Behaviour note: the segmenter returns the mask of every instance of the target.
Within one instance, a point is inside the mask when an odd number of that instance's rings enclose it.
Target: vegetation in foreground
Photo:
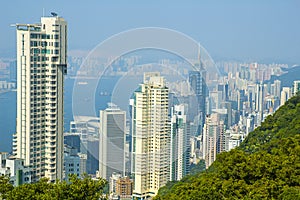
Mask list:
[[[239,148],[220,154],[210,168],[204,172],[200,172],[187,177],[180,181],[167,186],[160,189],[158,194],[155,198],[156,200],[173,199],[195,199],[199,200],[204,199],[277,199],[296,200],[300,199],[300,96],[298,95],[291,99],[274,114],[266,118],[262,125],[249,134],[249,135]]]
[[[6,176],[0,176],[0,199],[13,200],[56,200],[60,199],[69,200],[91,200],[106,199],[106,197],[103,197],[103,189],[106,183],[105,179],[93,180],[88,176],[86,174],[82,180],[73,175],[69,178],[70,184],[64,181],[53,183],[49,183],[47,179],[45,178],[36,183],[30,184],[25,184],[15,187],[12,186],[9,182],[9,178]]]

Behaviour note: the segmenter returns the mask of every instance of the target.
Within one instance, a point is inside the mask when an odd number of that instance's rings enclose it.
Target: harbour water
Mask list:
[[[0,152],[4,151],[9,152],[11,151],[12,139],[12,135],[15,131],[16,127],[16,93],[15,91],[11,91],[9,92],[4,92],[0,93]]]
[[[12,142],[12,136],[16,130],[16,95],[17,91],[10,91],[6,92],[0,93],[0,152],[11,152]],[[107,107],[107,103],[111,101],[111,97],[113,97],[115,87],[120,77],[107,77],[101,79],[95,92],[95,113],[99,115],[99,110],[105,109]],[[65,80],[65,100],[64,109],[65,123],[64,127],[65,131],[68,131],[70,122],[73,120],[72,103],[72,97],[73,87],[75,79],[69,78]],[[79,87],[86,87],[86,90],[82,90],[87,93],[92,91],[89,90],[90,85],[86,84],[83,84]],[[81,96],[86,96],[86,94],[82,92]],[[80,109],[85,110],[84,105]],[[126,99],[124,105],[128,102]],[[85,80],[80,81],[85,83]]]

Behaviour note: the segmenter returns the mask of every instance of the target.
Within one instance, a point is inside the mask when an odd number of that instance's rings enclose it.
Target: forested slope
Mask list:
[[[204,172],[200,172],[194,175],[185,177],[182,181],[169,185],[160,189],[159,194],[154,198],[159,200],[168,199],[249,199],[300,199],[300,96],[298,95],[291,99],[274,114],[267,117],[260,127],[251,132],[239,148],[218,155],[216,160],[210,168]]]

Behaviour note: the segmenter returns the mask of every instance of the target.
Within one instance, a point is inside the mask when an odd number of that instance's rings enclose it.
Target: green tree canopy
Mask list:
[[[158,195],[154,198],[159,200],[168,199],[226,199],[300,199],[300,96],[295,96],[288,101],[273,114],[267,117],[260,127],[251,132],[242,144],[236,149],[218,155],[216,160],[209,169],[204,172],[199,172],[194,175],[186,177],[181,181],[160,189]]]
[[[2,198],[8,200],[44,200],[55,200],[59,199],[70,200],[98,200],[99,198],[106,199],[106,197],[103,197],[103,189],[106,183],[104,179],[93,180],[90,176],[86,175],[81,179],[75,175],[71,175],[70,180],[69,178],[70,184],[65,181],[58,181],[55,183],[49,183],[48,179],[44,178],[35,183],[29,184],[25,184],[15,187],[12,186],[9,182],[9,178],[4,176],[0,177],[0,193]]]

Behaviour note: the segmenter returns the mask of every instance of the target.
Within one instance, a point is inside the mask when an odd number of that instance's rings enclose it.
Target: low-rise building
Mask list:
[[[116,183],[116,196],[117,194],[120,198],[121,199],[130,199],[132,195],[133,187],[133,180],[126,176],[127,177],[122,177],[117,180]]]
[[[10,178],[10,182],[15,186],[17,186],[26,183],[31,183],[32,181],[32,170],[30,167],[24,166],[24,160],[15,158],[14,156],[10,156],[8,153],[4,152],[0,152],[0,176],[5,175],[9,176]]]

